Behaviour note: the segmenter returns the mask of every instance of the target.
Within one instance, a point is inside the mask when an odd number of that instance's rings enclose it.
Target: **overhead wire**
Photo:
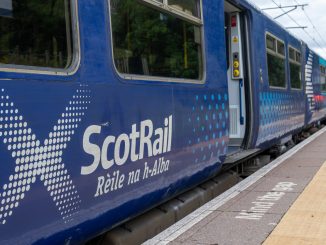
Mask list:
[[[307,13],[304,8],[302,10],[304,14],[312,26],[315,31],[318,35],[320,39],[326,47],[326,42],[316,27]],[[293,0],[298,4],[300,3],[296,0]]]
[[[317,41],[312,35],[311,37],[311,34],[304,29],[302,29],[305,34],[322,50],[326,53],[326,49],[318,42]],[[287,13],[286,12],[282,7],[282,6],[278,4],[275,0],[271,0],[278,8],[282,10],[282,12],[286,14],[296,25],[300,26],[300,25],[292,16]],[[320,33],[319,35],[321,36]]]

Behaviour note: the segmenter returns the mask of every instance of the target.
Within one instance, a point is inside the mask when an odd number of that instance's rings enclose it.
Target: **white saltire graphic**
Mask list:
[[[86,85],[80,85],[75,94],[67,106],[51,132],[48,133],[48,138],[43,141],[43,145],[37,138],[33,131],[28,125],[5,90],[1,88],[0,97],[0,136],[2,141],[11,155],[15,162],[13,166],[13,173],[10,175],[7,183],[3,185],[0,195],[0,224],[5,224],[14,211],[30,190],[32,186],[38,179],[42,181],[54,202],[65,224],[73,219],[73,215],[78,212],[81,201],[76,188],[66,168],[62,158],[63,153],[79,125],[90,102],[90,92]],[[6,163],[6,167],[10,168],[10,163]]]
[[[311,111],[315,109],[315,103],[313,87],[312,80],[312,70],[313,58],[313,54],[310,50],[307,63],[305,67],[305,74],[306,86],[306,92],[308,100],[309,106],[309,110]]]

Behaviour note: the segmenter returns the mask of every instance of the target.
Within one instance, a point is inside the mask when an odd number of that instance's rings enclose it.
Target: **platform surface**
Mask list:
[[[265,242],[264,245],[293,244],[293,245],[302,244],[326,244],[326,170],[326,162],[325,162],[314,178],[284,216],[279,224]]]
[[[145,243],[146,245],[163,244],[179,245],[184,244],[194,244],[199,245],[216,244],[220,245],[224,244],[237,245],[250,244],[254,245],[261,244],[266,240],[265,244],[326,244],[326,162],[326,127],[308,139],[240,183],[186,217],[157,236]]]

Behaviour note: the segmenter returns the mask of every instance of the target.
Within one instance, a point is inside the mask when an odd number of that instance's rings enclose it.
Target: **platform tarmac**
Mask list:
[[[264,243],[269,245],[274,244],[326,244],[326,128],[323,128],[305,141],[296,146],[286,153],[227,191],[184,218],[158,235],[144,243],[145,245],[164,244],[178,245],[185,244],[203,245],[212,244],[217,245],[228,244],[232,245],[243,244],[255,245]]]

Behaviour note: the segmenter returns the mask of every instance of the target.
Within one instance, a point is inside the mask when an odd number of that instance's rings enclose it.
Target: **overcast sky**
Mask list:
[[[274,0],[278,4],[278,5],[287,6],[301,4],[310,4],[304,8],[305,12],[300,8],[288,14],[300,25],[309,27],[305,29],[306,33],[301,29],[293,29],[289,30],[304,41],[314,50],[325,58],[326,58],[326,0]],[[273,1],[273,0],[249,0],[260,8],[277,7]],[[287,15],[284,16],[277,19],[277,20],[282,26],[287,27],[294,27],[298,25],[292,21]],[[273,17],[278,16],[283,13],[281,9],[275,10],[265,10],[264,12],[268,14]],[[309,21],[306,15],[311,19],[312,25]],[[283,10],[289,10],[288,8]],[[313,24],[315,27],[314,29]]]

